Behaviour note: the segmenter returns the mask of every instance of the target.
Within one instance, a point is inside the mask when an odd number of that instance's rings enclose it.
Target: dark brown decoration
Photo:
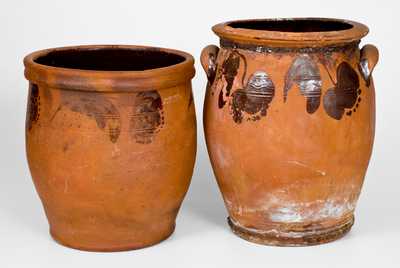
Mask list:
[[[247,114],[250,116],[246,120],[257,121],[262,117],[267,115],[267,110],[275,94],[275,89],[274,85],[272,81],[265,72],[259,71],[252,75],[247,84],[245,88],[241,89],[237,89],[232,95],[232,102],[231,107],[233,119],[237,124],[241,123],[245,114]]]
[[[35,123],[39,120],[40,112],[40,100],[39,89],[37,85],[32,83],[30,83],[29,88],[28,105],[27,109],[27,113],[26,126],[28,130],[31,130],[34,123]]]
[[[112,102],[103,94],[97,93],[86,93],[70,91],[62,91],[61,94],[62,97],[60,109],[64,106],[74,112],[79,113],[94,119],[99,129],[107,131],[109,136],[110,141],[114,143],[117,142],[121,129],[121,121],[119,112]]]
[[[238,72],[238,71],[240,64],[240,57],[238,53],[234,51],[233,52],[229,54],[228,58],[224,61],[222,65],[223,75],[227,84],[226,89],[225,96],[230,96],[230,92],[232,88],[233,84],[233,82]]]
[[[306,97],[307,102],[306,107],[307,112],[311,114],[315,112],[318,108],[320,104],[321,93],[321,89],[322,83],[320,73],[317,64],[307,54],[303,54],[295,59],[287,73],[285,78],[284,95],[284,102],[288,101],[287,100],[287,96],[288,92],[292,87],[294,82],[300,89],[301,94]]]
[[[321,53],[325,54],[329,54],[335,52],[344,52],[354,48],[358,48],[360,42],[358,41],[340,45],[333,46],[313,47],[312,46],[308,47],[293,47],[273,46],[269,46],[265,44],[246,44],[239,42],[235,42],[231,40],[227,39],[221,39],[220,42],[221,47],[233,49],[241,49],[258,53],[279,55],[280,54],[294,53],[321,54]]]
[[[227,101],[226,98],[230,98],[231,92],[233,85],[234,80],[238,73],[238,70],[240,66],[240,62],[242,58],[244,62],[244,72],[242,78],[242,83],[243,85],[243,81],[246,74],[247,65],[246,60],[239,52],[233,50],[229,55],[224,61],[222,65],[222,74],[226,82],[225,93],[225,95],[222,89],[219,93],[218,100],[218,106],[220,109],[223,108]]]
[[[135,104],[133,107],[133,113],[130,122],[130,126],[131,132],[137,142],[143,144],[147,144],[152,142],[154,135],[164,123],[163,113],[162,111],[163,107],[161,97],[157,91],[153,90],[154,91],[149,91],[141,92],[137,94],[135,100]]]
[[[341,119],[346,109],[350,109],[346,114],[350,116],[352,113],[356,111],[355,105],[362,100],[358,95],[361,94],[361,90],[359,88],[359,80],[358,75],[347,62],[342,62],[337,68],[337,84],[326,92],[323,99],[324,107],[325,110],[329,116],[337,120]]]

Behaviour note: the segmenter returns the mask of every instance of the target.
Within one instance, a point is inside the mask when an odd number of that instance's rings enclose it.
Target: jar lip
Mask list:
[[[368,34],[369,28],[363,24],[349,20],[330,18],[320,18],[314,17],[312,18],[270,18],[262,19],[234,20],[218,24],[212,27],[213,32],[222,39],[226,39],[240,43],[249,43],[263,45],[267,45],[273,47],[302,47],[306,46],[313,47],[318,47],[348,43],[360,40],[363,37]]]
[[[128,92],[143,91],[173,87],[179,84],[186,83],[192,79],[195,73],[193,56],[185,52],[177,50],[150,46],[122,45],[82,45],[78,46],[70,46],[53,48],[41,50],[31,53],[24,58],[25,76],[30,82],[37,84],[43,84],[53,88],[72,90],[93,91],[111,91],[116,92],[121,91]],[[49,64],[44,64],[37,60],[52,53],[67,52],[72,53],[70,54],[91,51],[101,51],[103,50],[141,52],[145,53],[162,54],[174,56],[182,59],[159,67],[136,70],[122,69],[116,68],[116,70],[103,69],[74,68]]]

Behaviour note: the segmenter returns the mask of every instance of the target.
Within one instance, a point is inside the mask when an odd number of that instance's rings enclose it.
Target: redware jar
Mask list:
[[[183,52],[149,47],[127,46],[79,46],[44,50],[28,55],[25,59],[25,76],[30,81],[26,129],[26,151],[32,177],[49,221],[51,234],[55,240],[67,246],[85,250],[102,251],[114,251],[141,248],[157,243],[171,235],[175,226],[175,219],[190,182],[194,165],[196,148],[196,120],[190,79],[194,76],[193,57]]]
[[[378,60],[378,51],[373,45],[366,45],[359,50],[360,39],[367,34],[368,28],[360,23],[334,19],[274,19],[233,21],[216,25],[212,29],[220,37],[220,48],[213,45],[207,47],[202,51],[201,61],[209,80],[205,97],[204,114],[204,128],[210,159],[229,214],[228,220],[233,232],[243,238],[257,243],[287,246],[310,245],[333,241],[349,231],[354,221],[354,212],[371,154],[375,127],[375,93],[371,73]]]

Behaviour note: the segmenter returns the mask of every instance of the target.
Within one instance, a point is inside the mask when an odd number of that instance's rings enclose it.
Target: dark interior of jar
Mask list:
[[[179,55],[155,49],[134,49],[112,48],[101,48],[99,49],[81,49],[59,50],[53,51],[34,60],[37,63],[48,66],[75,69],[105,71],[141,71],[171,66],[183,62],[185,58]]]
[[[254,30],[274,31],[285,32],[295,32],[299,33],[304,32],[317,32],[338,31],[345,30],[349,29],[353,27],[351,24],[344,22],[332,20],[312,19],[289,19],[285,20],[257,20],[241,21],[233,22],[227,25],[233,28],[240,28]]]

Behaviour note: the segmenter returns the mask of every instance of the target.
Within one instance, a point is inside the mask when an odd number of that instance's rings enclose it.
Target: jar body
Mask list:
[[[210,159],[229,214],[229,222],[234,232],[244,238],[254,242],[276,245],[309,245],[331,241],[341,236],[349,230],[353,223],[353,215],[372,151],[375,125],[375,94],[372,79],[365,80],[360,68],[360,50],[357,42],[337,46],[284,48],[238,43],[222,40],[215,64],[215,77],[207,89],[204,108],[204,128]]]
[[[168,237],[174,230],[176,216],[189,185],[194,165],[196,149],[196,121],[190,81],[173,87],[135,92],[108,92],[84,91],[30,84],[30,90],[26,126],[26,146],[28,162],[34,183],[41,199],[50,225],[50,232],[55,239],[64,245],[85,250],[110,251],[140,248],[154,244]]]

